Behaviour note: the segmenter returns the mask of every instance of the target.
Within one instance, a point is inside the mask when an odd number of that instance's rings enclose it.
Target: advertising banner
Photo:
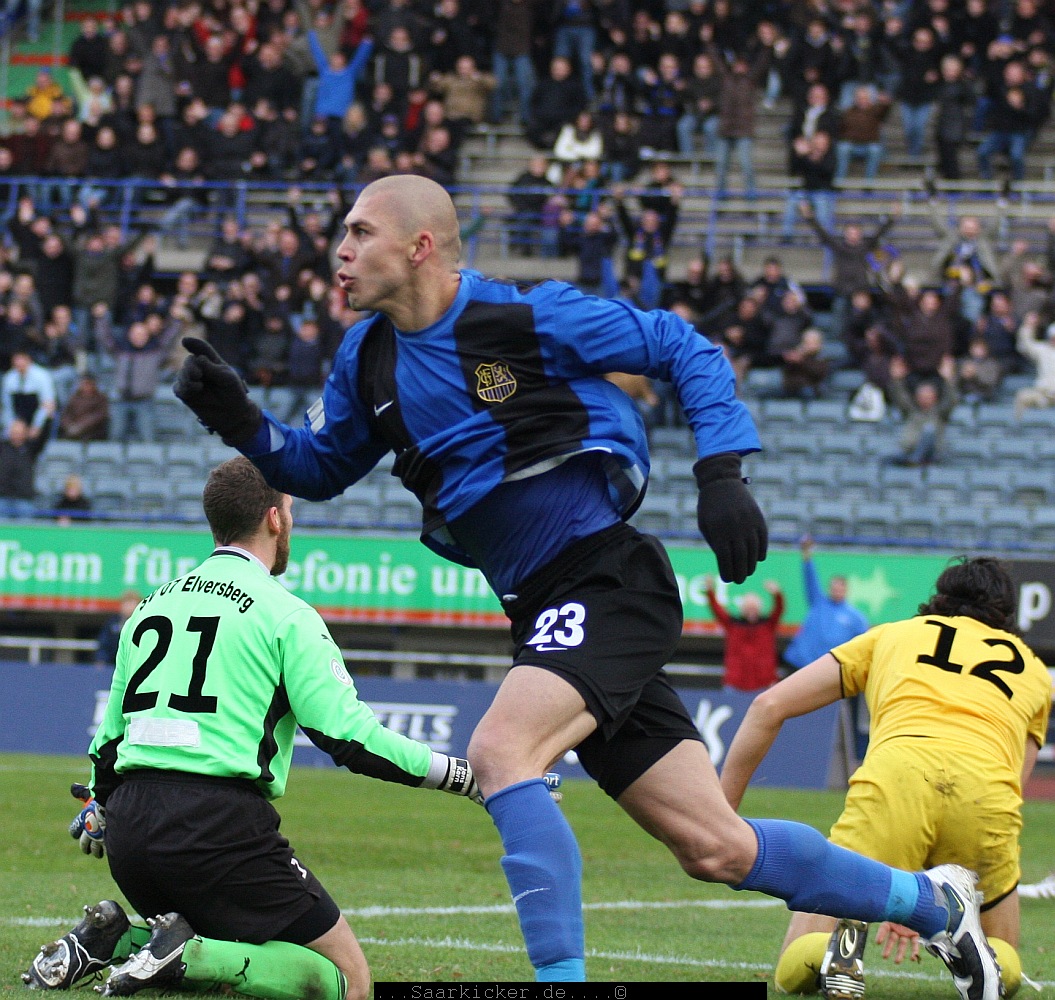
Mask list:
[[[105,709],[112,671],[98,668],[57,665],[30,667],[23,663],[0,662],[0,703],[3,707],[0,729],[0,752],[83,755],[84,773],[70,775],[70,780],[84,780],[87,773],[87,748]],[[497,685],[480,682],[395,681],[381,678],[363,678],[356,681],[357,691],[386,727],[427,743],[437,750],[463,757],[473,730],[493,698]],[[839,705],[788,722],[756,774],[755,785],[821,789],[829,786],[838,733]],[[679,690],[718,767],[750,702],[750,695],[717,691]],[[314,746],[300,733],[293,763],[306,766],[333,766],[331,758]],[[573,754],[556,768],[567,777],[585,777]]]
[[[303,530],[294,534],[291,564],[281,580],[288,589],[313,605],[330,621],[435,626],[506,627],[506,620],[480,572],[444,561],[411,536],[387,537],[371,534],[330,535]],[[0,524],[0,608],[72,611],[111,611],[117,607],[121,593],[132,589],[144,596],[172,578],[189,571],[210,553],[211,543],[205,531],[86,525],[58,526]],[[893,554],[838,550],[819,552],[816,561],[823,580],[840,573],[848,578],[850,599],[875,623],[910,616],[927,596],[949,554]],[[705,595],[707,577],[717,574],[713,554],[703,542],[667,545],[683,595],[687,634],[709,634],[716,630]],[[799,553],[793,550],[772,551],[751,580],[741,588],[718,582],[718,601],[735,604],[737,595],[749,589],[759,593],[763,580],[778,581],[786,594],[785,634],[792,632],[802,620],[806,610]],[[1055,584],[1055,571],[1049,569],[1045,578]],[[1039,598],[1031,590],[1031,608]],[[1055,636],[1055,622],[1045,624]]]

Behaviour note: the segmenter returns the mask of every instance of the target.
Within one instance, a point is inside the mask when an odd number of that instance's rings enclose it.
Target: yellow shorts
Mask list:
[[[830,831],[830,841],[897,868],[914,871],[952,862],[977,871],[985,906],[998,902],[1015,888],[1020,876],[1021,797],[1006,773],[993,767],[991,761],[958,747],[925,738],[898,738],[869,749],[863,764],[851,778],[843,812]]]

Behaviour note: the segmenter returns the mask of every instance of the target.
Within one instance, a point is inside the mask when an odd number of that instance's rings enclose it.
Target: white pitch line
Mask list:
[[[610,951],[587,949],[586,958],[638,962],[655,965],[674,965],[694,968],[762,972],[771,971],[771,963],[743,963],[676,955],[657,955],[639,951]],[[379,938],[357,936],[362,944],[392,947],[454,948],[458,950],[485,953],[519,954],[523,952],[523,944],[488,943],[453,937],[433,938]],[[780,900],[693,900],[648,902],[618,901],[583,904],[586,910],[652,910],[690,907],[712,909],[754,908],[782,906]],[[343,908],[341,913],[361,918],[392,916],[479,914],[516,912],[511,903],[487,906],[432,907],[385,907]],[[884,969],[871,965],[867,975],[882,978],[942,982],[946,978],[944,973],[935,974],[905,969]],[[30,927],[71,926],[77,918],[38,917],[0,917],[0,925]],[[1055,987],[1055,981],[1038,981],[1038,987]]]
[[[783,907],[783,902],[776,900],[746,900],[696,900],[647,902],[635,901],[624,901],[589,903],[583,904],[583,910],[652,910],[687,908],[724,909]],[[379,906],[360,908],[342,908],[343,915],[366,918],[393,916],[481,914],[516,913],[512,903],[481,906],[408,907]]]

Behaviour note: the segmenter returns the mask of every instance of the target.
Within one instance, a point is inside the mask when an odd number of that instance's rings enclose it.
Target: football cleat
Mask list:
[[[27,971],[20,975],[26,987],[39,990],[67,990],[84,977],[97,972],[111,963],[116,946],[129,927],[129,920],[119,904],[112,900],[104,900],[93,906],[84,905],[84,916],[76,926],[61,938],[43,946]]]
[[[1055,898],[1055,874],[1050,874],[1039,882],[1033,884],[1019,885],[1018,890],[1019,895],[1024,898],[1035,899],[1048,899]]]
[[[974,873],[958,865],[946,864],[923,872],[934,885],[936,897],[939,901],[944,897],[950,913],[947,928],[926,941],[926,950],[942,960],[950,971],[962,1000],[999,1000],[1004,994],[1000,968],[993,951],[981,929],[979,914],[981,895],[975,888],[977,877]]]
[[[106,984],[96,985],[95,990],[103,996],[129,996],[148,988],[167,988],[177,986],[183,981],[187,966],[180,960],[185,946],[196,935],[189,924],[179,913],[170,913],[146,920],[153,931],[147,943],[124,963],[112,970]]]
[[[860,1000],[865,994],[864,974],[862,957],[867,941],[867,923],[844,919],[838,922],[831,935],[818,976],[819,993],[827,1000]]]

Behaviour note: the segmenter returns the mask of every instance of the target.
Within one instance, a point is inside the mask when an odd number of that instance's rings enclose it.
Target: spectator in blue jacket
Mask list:
[[[360,43],[349,60],[342,50],[338,49],[328,56],[316,31],[309,31],[309,42],[318,73],[318,84],[315,98],[314,115],[325,119],[336,144],[340,143],[343,119],[346,112],[355,99],[358,80],[373,51],[373,42],[368,37]]]
[[[814,541],[808,535],[802,539],[800,546],[808,611],[798,631],[785,650],[783,657],[786,667],[796,671],[841,644],[868,630],[869,623],[865,615],[847,601],[847,579],[842,575],[833,575],[829,580],[827,593],[823,590],[818,572],[812,557]]]

